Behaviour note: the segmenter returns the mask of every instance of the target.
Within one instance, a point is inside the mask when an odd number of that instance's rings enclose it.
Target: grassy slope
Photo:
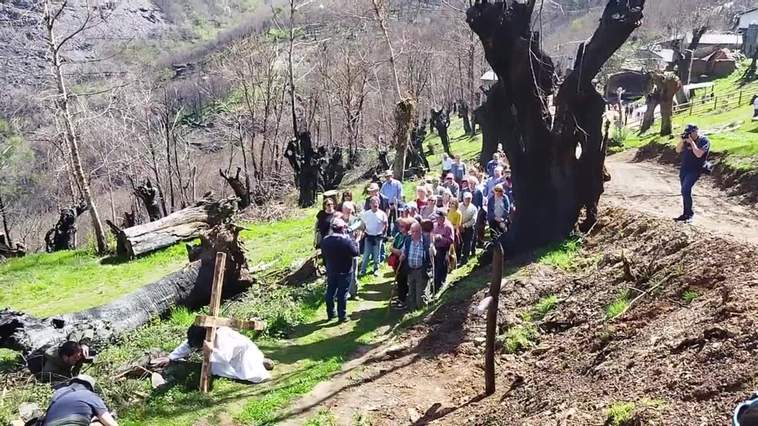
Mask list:
[[[105,303],[179,269],[186,261],[186,251],[182,245],[177,245],[168,249],[142,257],[132,262],[109,264],[93,256],[85,249],[48,254],[44,253],[33,254],[19,259],[13,259],[0,265],[0,307],[9,307],[39,316],[45,316],[71,312],[96,306]]]
[[[729,154],[726,161],[733,167],[743,169],[758,169],[758,122],[752,121],[753,107],[747,104],[751,100],[746,97],[743,101],[746,105],[730,111],[715,111],[690,115],[686,112],[675,116],[673,120],[675,136],[679,134],[688,123],[695,123],[711,139],[713,152]],[[624,143],[624,148],[637,148],[653,142],[663,144],[673,144],[677,142],[677,138],[671,138],[661,137],[656,134],[647,133],[641,136],[634,134],[629,136]],[[729,77],[716,80],[715,94],[733,91],[742,70],[738,70]],[[748,92],[758,90],[758,81],[747,85],[743,89]],[[738,125],[737,129],[726,132],[719,129],[733,123]],[[653,126],[652,132],[659,130],[659,124]]]

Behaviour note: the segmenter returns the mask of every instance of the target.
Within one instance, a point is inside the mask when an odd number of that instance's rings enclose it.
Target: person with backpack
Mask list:
[[[680,173],[681,194],[683,199],[683,214],[673,220],[680,222],[691,223],[694,215],[693,206],[692,190],[695,184],[703,172],[707,161],[710,149],[710,142],[707,137],[700,135],[696,125],[688,124],[676,148],[676,152],[682,155]]]
[[[71,379],[67,385],[55,391],[43,420],[37,423],[43,426],[89,426],[95,418],[102,426],[118,426],[118,424],[110,413],[105,403],[94,391],[95,387],[95,379],[88,375],[82,374]]]
[[[406,238],[400,260],[400,264],[406,266],[408,294],[406,305],[410,311],[417,309],[430,300],[430,282],[432,277],[432,273],[434,250],[429,237],[423,233],[421,223],[413,222],[410,228],[410,237]]]

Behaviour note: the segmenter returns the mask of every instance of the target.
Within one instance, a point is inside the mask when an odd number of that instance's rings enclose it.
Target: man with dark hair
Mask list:
[[[699,135],[697,126],[690,124],[686,128],[675,150],[682,155],[680,173],[681,194],[683,199],[683,214],[673,220],[691,223],[694,215],[693,207],[692,190],[695,184],[702,174],[704,166],[707,160],[710,149],[710,141],[704,136]]]
[[[335,318],[334,305],[334,299],[337,298],[337,315],[340,322],[347,322],[346,311],[346,302],[352,274],[353,258],[359,254],[357,242],[351,239],[347,233],[347,225],[340,217],[332,222],[332,233],[322,242],[321,251],[326,263],[327,285],[325,298],[328,320]],[[376,212],[378,201],[372,200],[372,207]]]
[[[154,365],[164,365],[171,361],[179,361],[186,358],[195,350],[204,349],[210,351],[211,374],[217,376],[257,383],[263,382],[271,377],[269,371],[274,368],[273,361],[265,357],[258,347],[247,337],[229,327],[217,327],[215,335],[215,339],[212,346],[205,347],[206,328],[193,325],[187,331],[186,340],[166,358],[155,360]]]
[[[78,375],[69,381],[68,385],[55,391],[42,423],[43,426],[88,426],[92,424],[93,419],[97,419],[100,425],[107,426],[118,426],[117,422],[113,418],[103,400],[94,392],[95,386],[95,379],[87,375]]]
[[[80,373],[83,363],[89,359],[89,350],[87,346],[74,341],[68,341],[59,346],[52,346],[45,351],[42,357],[41,376],[41,380],[45,381],[54,382],[72,378]],[[38,373],[32,367],[32,373]]]

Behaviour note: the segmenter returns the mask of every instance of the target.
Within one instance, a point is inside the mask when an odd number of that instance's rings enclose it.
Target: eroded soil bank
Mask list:
[[[727,425],[734,406],[758,386],[758,329],[755,322],[758,317],[758,255],[754,246],[720,238],[697,229],[606,205],[600,222],[585,242],[570,271],[534,262],[505,278],[500,303],[502,341],[526,329],[527,347],[509,355],[503,347],[498,357],[498,386],[495,395],[483,398],[482,354],[485,322],[475,309],[486,293],[481,277],[474,276],[455,285],[479,285],[481,289],[473,295],[446,305],[403,334],[391,350],[380,351],[349,371],[294,420],[303,420],[325,412],[339,424],[352,424],[358,419],[369,419],[373,425],[422,424],[453,424],[600,425],[609,420],[610,407],[623,408],[628,424],[702,425]],[[537,319],[538,302],[551,295],[557,296],[557,305],[541,319]],[[621,313],[612,320],[609,312]],[[607,308],[615,303],[616,311]]]

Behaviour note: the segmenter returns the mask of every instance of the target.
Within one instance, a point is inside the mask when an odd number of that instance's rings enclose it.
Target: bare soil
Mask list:
[[[630,163],[622,156],[608,162],[615,179],[607,190],[600,221],[583,245],[580,265],[572,272],[534,263],[505,278],[500,301],[500,332],[522,322],[521,314],[532,310],[536,302],[546,295],[556,294],[560,301],[556,309],[537,322],[538,336],[528,350],[514,354],[498,353],[497,393],[483,397],[483,347],[485,320],[475,309],[486,293],[484,287],[471,297],[445,305],[391,343],[362,356],[333,381],[321,386],[298,405],[289,423],[301,424],[322,410],[328,410],[339,424],[353,424],[365,418],[373,425],[421,424],[606,425],[609,407],[622,401],[636,404],[630,424],[689,425],[727,425],[734,406],[758,387],[758,304],[758,254],[753,244],[736,240],[757,241],[758,223],[747,207],[735,204],[704,180],[696,189],[696,226],[676,224],[667,217],[678,214],[678,183],[674,169],[650,164]],[[615,320],[606,318],[606,308],[626,291],[633,302],[627,311]],[[727,207],[734,217],[715,214]],[[697,295],[692,302],[685,301],[684,292]],[[472,285],[464,280],[456,285]]]

